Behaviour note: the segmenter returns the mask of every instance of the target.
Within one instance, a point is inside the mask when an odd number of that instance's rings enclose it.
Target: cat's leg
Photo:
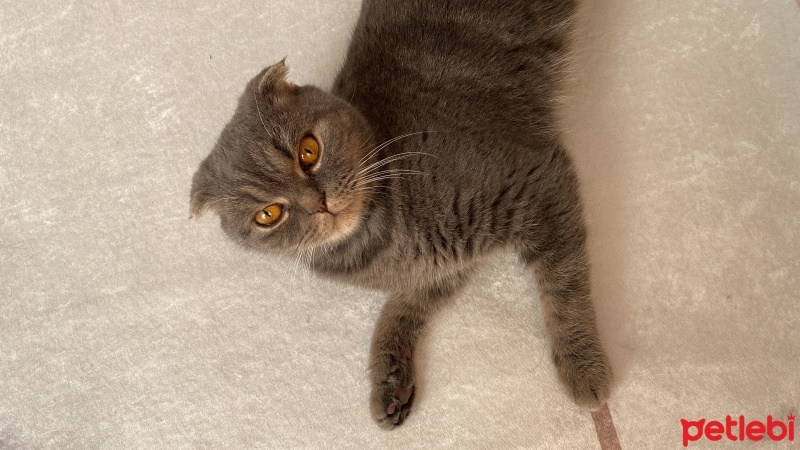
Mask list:
[[[523,256],[534,270],[538,283],[545,329],[552,347],[552,356],[560,379],[576,404],[584,408],[597,409],[609,398],[612,371],[598,335],[590,292],[589,267],[585,244],[586,236],[579,202],[575,201],[570,208],[560,209],[545,240],[537,243],[538,251],[523,251]]]
[[[414,367],[413,360],[418,340],[424,328],[432,316],[463,283],[464,276],[460,276],[424,289],[417,289],[392,295],[384,306],[378,319],[372,338],[370,357],[370,364],[372,387],[370,402],[372,416],[382,428],[391,429],[403,422],[408,415],[414,399]]]

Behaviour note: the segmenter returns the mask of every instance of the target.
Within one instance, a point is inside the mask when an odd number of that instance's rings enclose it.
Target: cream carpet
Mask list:
[[[293,81],[329,86],[341,61],[361,2],[294,0],[191,2],[65,2],[26,0],[0,5],[0,449],[59,448],[601,448],[591,416],[571,405],[557,383],[541,328],[534,283],[510,254],[499,254],[431,327],[420,352],[418,399],[408,422],[392,433],[379,430],[368,415],[367,348],[382,296],[318,279],[291,261],[241,251],[226,240],[213,217],[188,221],[189,179],[225,124],[246,81],[263,67],[287,56]],[[724,420],[726,415],[764,421],[770,415],[783,421],[800,406],[800,262],[800,7],[792,0],[729,0],[649,2],[636,0],[591,0],[583,10],[570,95],[563,119],[583,183],[591,230],[591,254],[600,327],[618,378],[609,406],[622,448],[682,448],[682,420]],[[688,448],[728,448],[737,443],[702,438]],[[764,443],[760,448],[800,448],[800,439]]]

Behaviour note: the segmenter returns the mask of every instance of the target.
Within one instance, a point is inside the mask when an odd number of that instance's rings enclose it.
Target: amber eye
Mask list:
[[[278,204],[272,204],[260,211],[255,215],[255,222],[260,225],[265,226],[269,226],[273,225],[278,221],[282,214],[283,210],[282,205]]]
[[[307,136],[301,140],[299,148],[299,159],[302,166],[310,166],[316,163],[319,158],[319,144],[313,136]]]

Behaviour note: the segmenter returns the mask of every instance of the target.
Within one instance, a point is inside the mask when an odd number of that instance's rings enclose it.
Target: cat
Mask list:
[[[219,215],[223,231],[237,244],[261,251],[306,256],[312,269],[323,276],[386,292],[389,297],[377,321],[370,348],[371,414],[380,426],[389,430],[406,420],[414,400],[414,354],[420,334],[434,313],[454,298],[484,257],[500,248],[512,248],[537,278],[547,334],[558,375],[574,403],[589,410],[600,407],[609,397],[612,371],[598,336],[590,293],[585,228],[576,175],[557,131],[554,109],[568,52],[575,0],[365,0],[345,61],[331,92],[288,82],[285,60],[265,68],[247,84],[233,117],[193,177],[190,206],[193,218],[210,209]]]

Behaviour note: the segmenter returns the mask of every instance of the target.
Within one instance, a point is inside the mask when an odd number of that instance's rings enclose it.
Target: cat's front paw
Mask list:
[[[596,351],[577,352],[565,355],[554,353],[553,357],[561,380],[573,401],[580,407],[591,410],[597,410],[607,401],[610,395],[610,387],[613,376],[611,368],[605,355],[598,343]]]
[[[408,415],[414,399],[414,383],[412,357],[412,351],[408,349],[397,355],[392,353],[373,355],[372,371],[371,414],[380,427],[390,430],[402,423]]]

